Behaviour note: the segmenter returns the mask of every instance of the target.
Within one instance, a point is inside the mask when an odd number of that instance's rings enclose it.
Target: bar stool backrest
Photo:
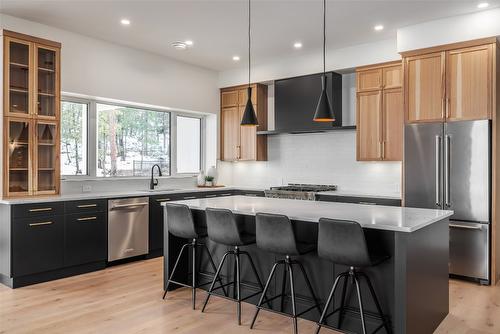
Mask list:
[[[348,266],[359,267],[366,267],[371,265],[370,255],[363,230],[359,223],[353,221],[339,220],[324,218],[319,219],[318,240],[318,255],[334,263]]]
[[[167,219],[168,229],[170,233],[178,237],[183,238],[191,239],[198,238],[198,234],[195,226],[191,211],[188,206],[183,204],[167,203],[166,205]]]
[[[227,245],[234,246],[243,244],[242,237],[243,231],[243,227],[239,220],[236,219],[232,211],[227,209],[206,208],[206,216],[207,230],[209,238],[215,242]]]
[[[296,237],[290,219],[284,215],[261,213],[256,213],[256,242],[258,247],[264,250],[275,253],[285,255],[295,255],[299,254],[297,247]]]

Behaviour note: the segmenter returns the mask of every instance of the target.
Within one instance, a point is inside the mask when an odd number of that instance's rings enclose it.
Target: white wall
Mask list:
[[[360,66],[389,61],[397,60],[401,58],[397,52],[396,39],[394,39],[371,43],[340,49],[327,51],[326,67],[327,71],[333,71],[353,68]],[[322,72],[322,54],[319,49],[317,52],[300,56],[283,57],[273,62],[252,66],[252,82],[263,82],[284,78]],[[225,87],[243,84],[248,82],[248,74],[247,69],[243,68],[219,72],[219,87]]]
[[[406,27],[398,29],[397,34],[397,46],[398,52],[402,52],[412,50],[464,41],[500,35],[500,8],[490,10],[436,20]]]
[[[56,41],[62,42],[61,61],[61,83],[63,92],[80,94],[93,97],[99,97],[189,111],[217,114],[219,109],[218,74],[214,71],[191,65],[150,53],[121,46],[67,31],[6,15],[0,14],[0,27],[6,29]],[[62,193],[81,193],[83,185],[90,185],[95,192],[144,189],[148,187],[148,180],[127,180],[71,181],[63,181],[61,185]],[[162,187],[191,187],[195,185],[194,177],[182,179],[163,179],[159,182]],[[213,164],[216,156],[216,148],[211,147],[206,150],[212,155],[205,158]]]

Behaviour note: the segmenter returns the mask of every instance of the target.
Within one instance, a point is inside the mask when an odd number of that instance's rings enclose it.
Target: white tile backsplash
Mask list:
[[[287,134],[268,136],[268,162],[218,162],[219,183],[237,186],[260,187],[266,188],[282,184],[299,183],[336,184],[343,191],[390,196],[401,196],[401,162],[356,162],[356,132],[352,130],[344,130],[324,133],[306,134]]]

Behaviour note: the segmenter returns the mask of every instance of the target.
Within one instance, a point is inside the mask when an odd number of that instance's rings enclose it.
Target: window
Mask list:
[[[177,139],[177,173],[195,173],[199,172],[201,164],[201,119],[199,118],[181,116],[177,116]]]
[[[66,176],[75,175],[87,175],[87,130],[88,108],[88,104],[79,102],[63,101],[61,105],[61,174]]]
[[[104,177],[117,176],[149,176],[152,165],[156,164],[160,166],[164,176],[170,175],[170,114],[167,112],[96,103],[97,130],[96,176]]]

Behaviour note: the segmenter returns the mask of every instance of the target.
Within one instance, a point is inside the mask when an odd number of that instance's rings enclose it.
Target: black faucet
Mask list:
[[[151,169],[151,175],[150,186],[150,190],[154,190],[155,186],[159,185],[158,184],[158,179],[155,179],[153,178],[154,168],[157,167],[160,178],[162,175],[161,169],[159,165],[158,164],[154,164]]]

